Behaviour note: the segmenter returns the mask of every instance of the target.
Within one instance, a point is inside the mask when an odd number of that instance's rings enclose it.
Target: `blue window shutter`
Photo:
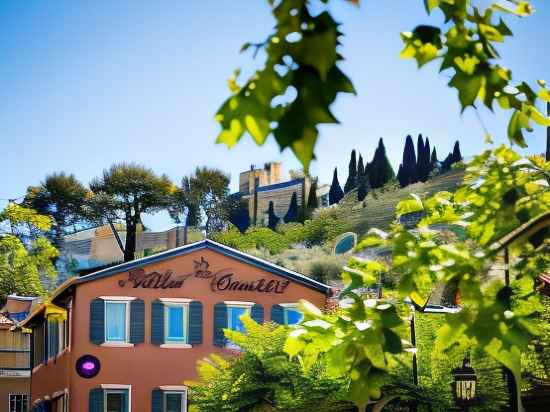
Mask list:
[[[163,409],[163,394],[162,390],[158,389],[154,389],[152,392],[152,404],[151,411],[154,412],[164,412]]]
[[[95,388],[90,390],[89,395],[89,412],[104,412],[104,397],[103,390],[100,388]]]
[[[260,304],[254,304],[251,309],[251,318],[256,322],[260,324],[264,323],[264,309],[262,305]]]
[[[130,343],[138,344],[144,342],[145,328],[145,305],[143,300],[139,299],[136,299],[130,302]]]
[[[104,343],[105,339],[105,305],[103,299],[97,298],[92,300],[90,304],[90,341],[97,345]]]
[[[213,342],[215,346],[223,347],[226,341],[223,330],[228,327],[228,314],[227,305],[223,303],[217,303],[214,307],[214,335],[213,333],[214,342]]]
[[[276,304],[272,306],[271,311],[271,320],[276,323],[281,325],[285,325],[284,318],[284,309],[281,305],[277,304]]]
[[[201,301],[192,301],[189,305],[189,344],[202,344],[203,336],[203,307]]]
[[[158,345],[164,344],[164,305],[160,300],[152,301],[151,330],[151,343]]]

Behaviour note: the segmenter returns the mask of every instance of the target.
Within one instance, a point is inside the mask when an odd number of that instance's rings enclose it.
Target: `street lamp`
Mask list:
[[[477,377],[475,371],[471,366],[469,358],[464,358],[462,367],[456,368],[452,372],[454,377],[453,388],[453,395],[456,403],[462,410],[467,411],[469,407],[475,403]]]

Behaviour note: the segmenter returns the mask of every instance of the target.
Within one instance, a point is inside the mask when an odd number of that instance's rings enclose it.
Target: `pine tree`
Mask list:
[[[443,161],[441,166],[441,170],[444,172],[446,172],[450,170],[451,166],[454,162],[453,161],[453,154],[451,153],[449,153],[445,159]]]
[[[416,163],[416,157],[415,153],[414,144],[411,136],[408,135],[405,143],[402,162],[403,172],[403,179],[402,177],[403,182],[408,182],[405,186],[409,184],[414,183],[418,181],[418,177]]]
[[[269,204],[267,213],[268,215],[268,227],[274,231],[276,227],[279,222],[279,217],[275,214],[274,205],[273,201],[270,201]]]
[[[359,155],[359,157],[357,169],[357,173],[358,185],[360,180],[360,179],[364,177],[365,175],[365,168],[363,159],[361,155]]]
[[[339,183],[337,173],[337,168],[334,169],[333,179],[329,192],[329,205],[337,204],[342,198],[343,198],[344,194]]]
[[[429,177],[433,169],[430,157],[431,153],[431,150],[429,138],[426,138],[424,148],[424,173],[426,181]]]
[[[433,168],[437,167],[439,162],[437,158],[437,154],[435,146],[434,145],[431,155],[431,166],[433,171]]]
[[[289,207],[288,211],[287,212],[284,217],[284,221],[285,223],[296,222],[298,219],[298,209],[297,196],[296,192],[293,192],[293,193]]]
[[[386,154],[386,150],[382,138],[380,138],[379,142],[372,161],[369,166],[369,179],[370,187],[375,188],[379,188],[383,186],[394,178],[395,174],[388,159]]]
[[[357,186],[357,170],[356,151],[352,149],[349,165],[348,177],[344,187],[344,192],[347,193],[356,188]]]
[[[409,184],[408,177],[405,173],[404,170],[402,163],[401,165],[400,163],[397,176],[397,180],[398,180],[401,187],[405,187]]]
[[[459,144],[459,143],[458,139],[455,143],[453,150],[452,157],[453,163],[456,163],[462,161],[463,158],[462,157]]]
[[[357,196],[358,201],[362,201],[365,199],[368,192],[368,180],[364,175],[360,180],[358,185]]]
[[[424,146],[424,142],[422,134],[418,134],[417,145],[417,155],[416,157],[417,163],[416,162],[417,175],[420,181],[423,177],[424,159],[425,150]]]
[[[311,212],[317,208],[318,208],[317,188],[318,184],[317,183],[317,178],[313,179],[311,184],[308,196],[307,207]]]

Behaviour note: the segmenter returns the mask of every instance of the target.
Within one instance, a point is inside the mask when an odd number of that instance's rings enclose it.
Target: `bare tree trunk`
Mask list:
[[[131,261],[135,259],[136,241],[136,224],[130,220],[129,222],[127,219],[126,228],[126,239],[124,251],[124,261],[126,262]]]

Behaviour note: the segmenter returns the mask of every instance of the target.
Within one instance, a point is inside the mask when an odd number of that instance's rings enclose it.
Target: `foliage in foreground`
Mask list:
[[[342,294],[341,314],[335,319],[322,313],[310,304],[304,304],[305,318],[301,328],[292,331],[286,345],[287,353],[300,358],[307,369],[322,355],[329,362],[330,370],[351,378],[349,397],[360,407],[383,396],[382,388],[389,378],[389,372],[404,349],[399,333],[404,324],[393,301],[364,300],[355,290],[375,283],[380,275],[391,271],[399,280],[397,288],[401,298],[410,297],[418,309],[423,308],[434,288],[441,282],[458,284],[462,308],[459,313],[446,316],[446,323],[438,330],[434,350],[444,352],[458,346],[464,349],[475,348],[483,351],[511,371],[519,388],[521,384],[521,355],[527,351],[529,343],[541,332],[535,318],[541,309],[540,296],[534,289],[539,275],[550,268],[548,234],[543,232],[529,239],[518,239],[511,251],[510,270],[511,283],[508,287],[500,277],[487,281],[483,274],[502,256],[497,241],[526,222],[550,210],[550,163],[537,156],[525,158],[504,146],[492,151],[485,151],[468,165],[465,182],[456,193],[440,192],[423,202],[418,197],[399,203],[398,215],[421,211],[424,215],[416,230],[407,230],[397,222],[388,233],[378,231],[367,236],[359,246],[364,248],[383,246],[392,250],[392,268],[382,262],[353,258],[342,274],[346,287]],[[442,224],[465,227],[467,236],[442,242],[435,227]]]
[[[261,326],[246,315],[241,318],[246,328],[246,334],[225,330],[226,337],[241,347],[242,353],[235,358],[223,358],[217,355],[211,355],[206,359],[198,362],[199,382],[187,382],[191,404],[190,410],[196,412],[218,411],[223,412],[266,411],[280,411],[293,412],[314,410],[320,412],[352,411],[352,405],[342,400],[346,385],[346,379],[329,377],[322,362],[318,362],[307,372],[303,372],[298,362],[290,360],[283,350],[284,343],[288,332],[287,328],[268,323]]]
[[[43,295],[45,291],[41,283],[41,274],[52,280],[56,278],[57,273],[53,261],[58,255],[57,249],[42,235],[35,236],[34,232],[46,232],[50,230],[52,223],[51,218],[39,214],[34,210],[11,203],[0,213],[0,301],[4,300],[8,294],[17,294],[23,296],[36,296]],[[4,231],[2,227],[10,227],[9,231]]]
[[[331,111],[331,105],[341,93],[356,93],[351,80],[341,71],[339,64],[343,57],[340,49],[341,25],[335,21],[327,5],[328,1],[283,0],[279,2],[270,1],[276,29],[262,43],[246,43],[241,50],[254,49],[254,56],[260,50],[265,51],[266,58],[261,68],[242,84],[237,84],[238,70],[229,82],[231,95],[221,106],[215,118],[222,128],[217,141],[231,147],[237,143],[246,131],[258,145],[263,145],[272,134],[281,150],[289,147],[307,170],[314,155],[320,124],[339,123]],[[539,81],[537,91],[523,81],[513,82],[512,71],[498,64],[499,56],[496,46],[513,34],[502,18],[513,16],[525,17],[533,13],[534,8],[529,1],[509,0],[484,2],[472,0],[423,0],[428,14],[439,11],[444,21],[441,26],[419,25],[412,30],[401,34],[404,45],[401,58],[414,59],[420,67],[430,62],[439,62],[440,71],[450,78],[449,86],[457,91],[462,109],[483,105],[492,110],[495,104],[511,113],[507,134],[510,141],[521,146],[527,146],[524,136],[525,131],[532,131],[532,123],[550,127],[550,120],[536,108],[537,103],[550,100],[550,94],[543,81]],[[297,97],[292,100],[285,99],[288,89],[294,89]],[[378,2],[366,7],[392,7]],[[491,141],[491,136],[486,133],[486,140]]]

